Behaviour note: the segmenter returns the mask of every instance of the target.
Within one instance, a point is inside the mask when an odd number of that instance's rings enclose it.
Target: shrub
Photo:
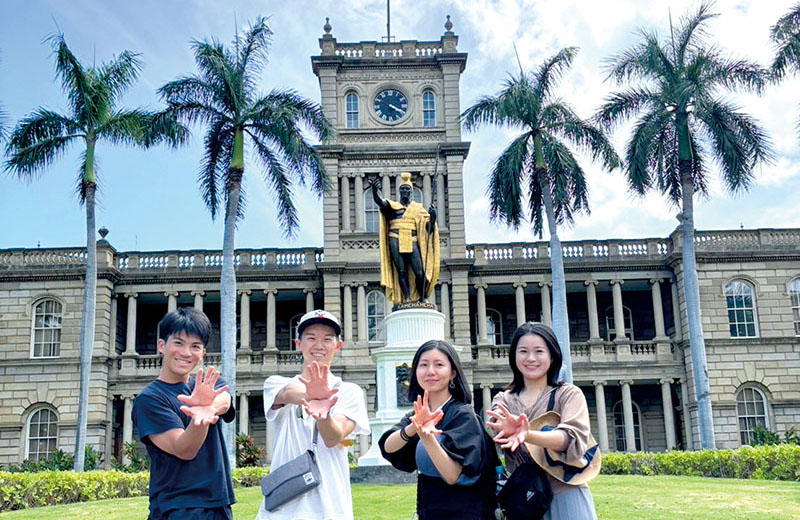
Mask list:
[[[752,446],[769,445],[775,445],[780,443],[780,438],[778,434],[768,429],[759,423],[756,423],[751,432],[753,437],[750,443]]]
[[[74,463],[74,458],[73,454],[67,453],[60,449],[57,449],[46,458],[35,461],[27,459],[18,465],[8,465],[8,472],[28,472],[51,471],[68,471],[73,469]],[[85,446],[84,471],[90,471],[99,468],[101,461],[101,455],[90,445]]]
[[[623,453],[613,452],[603,454],[602,467],[601,472],[605,474],[662,475],[699,476],[709,477],[800,481],[800,446],[789,444],[748,446],[733,450],[709,450],[693,452],[671,451],[660,453],[641,452],[637,453]]]
[[[236,451],[237,467],[253,467],[260,466],[262,461],[266,458],[266,451],[258,446],[250,435],[242,434],[237,434],[236,439]]]
[[[269,473],[269,469],[262,467],[244,467],[238,468],[238,467],[232,471],[232,479],[235,487],[247,487],[260,486],[261,480],[263,477]]]

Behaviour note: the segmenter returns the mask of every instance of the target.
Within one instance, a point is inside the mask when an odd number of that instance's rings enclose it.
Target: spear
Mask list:
[[[438,170],[438,164],[440,149],[441,145],[437,145],[434,170],[432,178],[433,178],[433,185],[431,193],[431,201],[430,203],[431,207],[435,206],[437,199],[437,189],[438,183],[436,182]],[[427,265],[423,265],[424,270],[422,279],[423,279],[422,287],[420,293],[420,302],[424,299],[426,293],[425,288],[427,268]],[[429,232],[426,241],[426,251],[429,251],[430,242],[433,229]]]

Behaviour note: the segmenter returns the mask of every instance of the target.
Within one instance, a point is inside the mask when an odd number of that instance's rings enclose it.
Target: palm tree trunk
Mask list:
[[[234,239],[243,172],[243,136],[240,129],[235,134],[234,147],[230,168],[228,183],[226,187],[227,201],[224,226],[223,251],[220,292],[221,307],[220,314],[221,346],[222,361],[221,376],[228,385],[230,395],[236,397],[236,318],[237,288],[234,261]],[[223,436],[231,468],[235,468],[236,464],[235,448],[236,420],[222,425]]]
[[[83,301],[83,310],[81,326],[80,355],[80,378],[78,416],[74,454],[74,471],[84,471],[84,463],[88,414],[88,400],[95,328],[95,317],[97,272],[95,232],[95,193],[96,187],[93,174],[93,142],[87,148],[87,170],[92,169],[89,173],[91,181],[86,183],[85,205],[86,211],[87,254]]]
[[[682,185],[682,209],[681,222],[683,246],[682,250],[683,280],[687,311],[690,346],[698,410],[700,441],[702,449],[715,449],[715,443],[713,421],[705,346],[700,311],[700,302],[695,253],[693,213],[693,184],[691,174],[692,160],[681,158],[679,163]]]
[[[542,147],[541,139],[538,135],[535,139],[536,161],[536,170],[534,174],[540,183],[541,187],[550,237],[550,260],[552,281],[553,285],[552,294],[553,301],[552,308],[552,326],[561,348],[563,360],[559,380],[572,384],[572,367],[570,347],[570,338],[565,279],[562,250],[557,231],[557,227],[550,184],[548,180]]]

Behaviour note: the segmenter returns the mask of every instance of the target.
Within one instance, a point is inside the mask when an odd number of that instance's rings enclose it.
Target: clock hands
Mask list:
[[[390,103],[387,105],[393,109],[398,112],[403,113],[403,111],[401,109]]]

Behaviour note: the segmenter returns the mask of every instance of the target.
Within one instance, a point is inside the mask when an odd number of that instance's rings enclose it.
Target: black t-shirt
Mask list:
[[[161,450],[150,441],[149,436],[159,434],[176,428],[185,429],[192,419],[179,410],[183,404],[176,397],[181,394],[190,395],[196,383],[193,376],[188,383],[171,384],[156,380],[149,384],[135,399],[132,412],[132,418],[140,439],[145,445],[151,460],[149,489],[150,501],[150,518],[156,520],[169,510],[193,507],[222,507],[235,503],[230,466],[222,434],[220,422],[210,425],[206,439],[193,460],[183,460]],[[220,418],[229,423],[236,417],[232,402],[231,408]],[[220,378],[216,385],[217,389],[226,384]]]

